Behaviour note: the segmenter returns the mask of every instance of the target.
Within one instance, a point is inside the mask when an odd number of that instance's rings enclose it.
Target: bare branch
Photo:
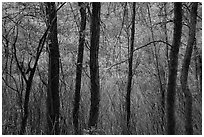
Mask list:
[[[15,91],[18,93],[19,93],[19,90],[18,89],[16,80],[12,77],[14,76],[12,76],[8,73],[6,74],[9,74],[14,80],[14,82],[16,86],[16,89],[10,86],[4,78],[3,76],[2,79],[6,85],[6,86]]]
[[[145,47],[151,44],[155,43],[159,43],[160,42],[166,44],[168,46],[172,47],[172,45],[167,42],[160,40],[156,40],[158,41],[153,41],[146,44],[142,46],[135,49],[133,50],[135,51]]]
[[[166,44],[168,46],[172,47],[172,45],[167,42],[160,40],[156,40],[158,41],[153,41],[146,44],[142,46],[135,49],[134,49],[133,53],[134,52],[138,50],[148,46],[152,44],[153,43],[159,43],[160,42]],[[129,60],[127,59],[125,60],[124,60],[115,64],[110,66],[111,67],[106,68],[107,70],[111,69],[111,68],[121,64]]]
[[[65,2],[63,3],[57,8],[56,12],[58,12],[58,10],[59,10],[67,3]]]

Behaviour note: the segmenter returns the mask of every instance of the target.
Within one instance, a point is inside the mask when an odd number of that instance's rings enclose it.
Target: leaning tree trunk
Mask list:
[[[76,72],[76,76],[75,93],[74,103],[73,116],[73,122],[75,130],[75,134],[79,134],[78,124],[79,110],[80,98],[81,82],[82,67],[83,59],[84,46],[85,40],[85,36],[86,20],[86,12],[85,3],[79,2],[78,4],[80,7],[81,20],[81,24],[79,34],[79,39],[78,54],[77,65]]]
[[[24,63],[24,61],[21,65],[20,62],[17,57],[16,43],[18,35],[18,29],[17,31],[17,35],[15,39],[13,44],[14,52],[14,57],[16,61],[18,69],[19,69],[22,76],[26,84],[26,89],[24,101],[23,108],[24,113],[23,116],[20,129],[20,133],[18,133],[22,135],[24,134],[26,130],[26,126],[29,113],[28,109],[29,105],[29,98],[32,86],[32,83],[34,76],[38,63],[39,58],[45,43],[46,37],[48,33],[50,26],[49,26],[41,38],[38,45],[36,55],[36,59],[35,57],[33,68],[31,65],[32,57],[30,60],[28,64],[27,63],[27,68],[25,68]]]
[[[181,74],[181,78],[180,78],[182,90],[185,96],[185,126],[186,134],[189,135],[193,135],[192,115],[192,95],[188,87],[188,82],[187,84],[188,78],[188,72],[191,59],[192,52],[193,50],[193,46],[195,41],[196,29],[196,25],[197,11],[198,3],[192,3],[192,7],[190,13],[190,17],[189,32],[189,36],[187,45],[182,66]]]
[[[90,67],[91,85],[91,103],[89,119],[88,127],[91,128],[97,128],[97,124],[99,113],[100,92],[99,89],[100,89],[99,74],[98,54],[99,48],[100,29],[100,12],[101,6],[100,2],[93,2],[92,5],[91,25],[90,28],[91,34],[91,38],[90,57]]]
[[[48,123],[47,129],[48,127],[47,132],[49,134],[59,134],[59,110],[60,106],[59,95],[59,56],[60,58],[59,52],[59,48],[57,36],[57,15],[56,6],[54,2],[47,2],[46,5],[46,12],[48,20],[47,24],[50,25],[53,23],[53,24],[50,29],[50,32],[48,36],[48,40],[49,56],[49,60],[48,77],[48,81],[47,100],[47,125]]]
[[[174,4],[174,27],[173,40],[172,47],[170,53],[169,72],[168,80],[167,95],[167,134],[175,134],[175,102],[176,84],[177,75],[178,61],[178,57],[179,49],[181,42],[182,24],[182,3],[178,2],[177,2],[175,3]]]
[[[136,12],[135,7],[136,3],[134,2],[133,1],[133,6],[132,8],[133,12],[132,17],[132,21],[131,36],[131,41],[130,50],[128,62],[129,63],[129,67],[128,78],[127,87],[126,102],[126,106],[127,116],[126,118],[127,122],[126,120],[127,124],[126,122],[127,126],[127,132],[125,133],[130,134],[129,128],[130,124],[130,116],[131,110],[130,112],[131,99],[130,101],[131,91],[132,79],[133,75],[132,68],[133,57],[134,47],[134,42],[135,26],[135,10]]]

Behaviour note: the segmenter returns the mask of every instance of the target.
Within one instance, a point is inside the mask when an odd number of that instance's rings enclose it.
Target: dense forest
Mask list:
[[[177,134],[202,135],[202,4],[198,2],[103,2],[9,2],[2,2],[2,134],[7,135],[19,134],[34,135],[42,135],[46,134],[53,135],[100,135],[172,135]]]

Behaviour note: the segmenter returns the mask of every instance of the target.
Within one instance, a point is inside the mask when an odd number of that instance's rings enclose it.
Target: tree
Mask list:
[[[50,27],[49,25],[48,27],[44,34],[41,38],[39,42],[39,44],[37,48],[37,50],[35,62],[33,68],[31,65],[32,57],[30,60],[28,64],[27,71],[25,68],[23,64],[25,63],[23,62],[20,63],[17,58],[16,51],[15,42],[14,44],[15,56],[14,54],[19,71],[20,69],[21,75],[22,75],[24,80],[25,80],[26,86],[26,90],[24,102],[23,108],[24,112],[24,116],[23,116],[21,125],[20,134],[24,134],[28,116],[28,108],[29,98],[31,90],[33,78],[37,67],[39,58],[45,43],[46,37],[48,33],[48,31]],[[16,38],[17,40],[17,35]],[[28,79],[27,77],[28,75]]]
[[[35,75],[36,67],[37,69],[39,59],[43,49],[48,32],[48,31],[50,28],[50,26],[47,27],[44,33],[41,37],[38,44],[37,48],[32,51],[35,51],[34,55],[31,54],[27,55],[28,54],[24,55],[29,59],[21,59],[17,56],[21,53],[17,52],[20,47],[21,44],[18,39],[19,39],[22,37],[23,33],[22,26],[20,28],[19,24],[15,24],[14,28],[14,32],[17,34],[13,37],[14,39],[12,45],[14,60],[15,58],[17,68],[19,71],[21,76],[24,81],[20,81],[22,82],[22,86],[24,85],[23,83],[25,82],[25,95],[26,96],[22,97],[23,95],[21,91],[15,90],[18,92],[20,100],[20,106],[23,102],[22,108],[21,109],[23,110],[22,117],[19,134],[25,134],[26,130],[27,121],[29,114],[29,107],[30,95],[32,88],[33,80]],[[9,42],[10,43],[8,38],[3,36],[8,46]],[[34,11],[38,8],[36,5],[32,7]],[[27,13],[26,9],[23,9],[24,14],[28,14]],[[38,17],[31,14],[27,17],[33,16],[36,18]],[[12,19],[15,23],[15,19],[13,17]],[[27,15],[23,15],[24,19],[26,16]],[[19,17],[20,15],[19,13],[19,15],[17,14]],[[28,45],[31,46],[33,45]],[[34,57],[35,55],[35,59]]]
[[[79,40],[78,53],[76,73],[76,76],[75,91],[74,105],[73,112],[73,122],[75,130],[75,134],[79,134],[78,123],[79,112],[80,98],[81,82],[82,66],[83,60],[83,56],[85,40],[85,36],[86,20],[86,12],[85,3],[81,2],[78,3],[78,4],[80,8],[81,20],[81,22],[79,34]]]
[[[59,92],[59,59],[60,55],[59,52],[59,48],[57,34],[57,13],[56,6],[54,2],[47,2],[46,5],[46,12],[48,23],[47,21],[48,26],[52,24],[53,22],[53,24],[50,29],[50,31],[48,37],[49,59],[48,76],[48,81],[47,100],[47,114],[48,134],[59,134],[59,111],[60,107]]]
[[[131,41],[130,50],[128,62],[129,67],[128,74],[127,90],[126,99],[126,103],[127,119],[127,130],[128,134],[130,133],[129,128],[130,124],[129,126],[130,122],[130,116],[131,110],[130,112],[131,99],[130,101],[131,91],[132,79],[133,75],[132,68],[133,58],[134,46],[134,42],[135,26],[135,10],[136,12],[135,7],[136,3],[134,1],[133,3],[132,12],[133,10],[132,17],[132,21],[131,36]]]
[[[165,121],[164,116],[165,118],[165,90],[163,84],[162,77],[164,80],[165,75],[163,68],[159,62],[160,62],[159,57],[159,49],[157,49],[156,44],[155,42],[153,43],[154,49],[152,47],[152,53],[154,58],[155,56],[155,61],[154,63],[156,67],[158,80],[159,82],[160,88],[161,98],[160,96],[161,104],[160,110],[161,118],[161,130],[163,131]],[[149,18],[150,28],[152,40],[155,41],[155,37],[153,29],[151,16],[150,11],[149,5],[147,3],[148,16]],[[166,38],[167,38],[167,34],[166,33]],[[167,47],[167,51],[168,53],[168,49]],[[168,42],[166,39],[167,44]],[[167,58],[168,60],[168,57]]]
[[[178,61],[178,57],[179,49],[181,42],[182,24],[182,3],[178,2],[175,2],[174,5],[174,29],[173,38],[172,47],[170,51],[170,55],[169,70],[168,82],[167,93],[167,134],[175,134],[175,102],[176,84],[177,75]]]
[[[181,77],[180,79],[182,90],[185,96],[185,130],[187,135],[193,135],[192,114],[192,94],[188,86],[188,72],[191,59],[192,52],[193,50],[193,46],[195,41],[196,29],[197,13],[198,3],[192,3],[192,5],[190,13],[189,33],[189,36],[187,45],[186,50],[183,61],[181,73]]]
[[[197,83],[197,88],[200,92],[201,95],[202,93],[202,57],[200,56],[202,56],[198,49],[196,44],[195,43],[194,50],[195,56],[194,60],[195,64],[195,75]]]
[[[91,86],[91,102],[89,120],[88,127],[90,128],[94,127],[95,128],[97,127],[97,123],[99,114],[99,110],[100,94],[100,90],[99,73],[98,54],[99,50],[99,46],[100,30],[100,15],[101,3],[99,2],[93,2],[92,5],[91,25],[90,28],[91,37],[90,56],[90,68]]]

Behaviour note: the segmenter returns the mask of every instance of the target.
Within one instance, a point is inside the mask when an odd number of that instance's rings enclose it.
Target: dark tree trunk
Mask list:
[[[26,90],[24,104],[23,108],[24,112],[24,114],[22,120],[20,132],[21,136],[22,135],[25,133],[26,123],[27,125],[28,111],[29,97],[30,94],[32,83],[33,76],[32,78],[30,77],[29,81],[26,81]]]
[[[174,29],[172,47],[170,53],[169,72],[168,80],[167,97],[167,134],[171,135],[175,134],[175,101],[176,83],[177,75],[178,61],[178,57],[179,49],[181,42],[182,24],[182,3],[178,2],[177,2],[175,3],[174,4]]]
[[[48,20],[47,24],[50,26],[51,24],[50,32],[48,36],[49,60],[48,77],[48,81],[47,100],[47,120],[48,128],[47,133],[50,134],[59,134],[59,110],[60,106],[59,95],[59,56],[60,58],[59,52],[59,48],[57,36],[57,16],[56,7],[54,2],[47,2],[46,5],[46,12]]]
[[[90,67],[91,85],[91,105],[90,110],[89,121],[88,128],[95,127],[96,129],[97,125],[98,118],[99,112],[100,92],[99,89],[100,89],[99,74],[98,54],[99,48],[100,29],[100,15],[101,3],[99,2],[93,2],[92,5],[92,10],[90,32],[91,30],[91,38],[90,57]]]
[[[127,118],[126,116],[127,120],[126,118],[127,122],[127,134],[130,134],[129,128],[130,120],[130,112],[131,114],[130,108],[131,102],[130,98],[131,94],[131,87],[133,74],[132,69],[133,56],[134,48],[134,42],[135,26],[135,4],[137,3],[133,2],[133,6],[132,8],[133,12],[132,17],[132,22],[131,37],[131,41],[130,50],[128,62],[129,66],[128,76],[127,89],[126,100],[126,104]]]
[[[195,76],[196,82],[197,90],[200,90],[199,84],[198,71],[198,51],[195,43],[194,45],[194,53],[195,59],[194,57],[195,71]]]
[[[198,56],[198,60],[199,64],[198,62],[199,66],[199,76],[200,84],[199,82],[200,86],[200,92],[202,96],[202,55],[200,53]]]
[[[23,107],[24,113],[24,115],[23,115],[21,124],[20,135],[23,135],[24,134],[26,129],[25,130],[26,127],[28,115],[28,109],[29,97],[32,84],[32,81],[31,81],[27,83],[26,84],[26,93]]]
[[[78,124],[79,111],[80,99],[81,82],[82,67],[83,59],[84,46],[85,40],[85,36],[86,20],[86,9],[84,5],[86,3],[83,3],[79,2],[78,4],[80,7],[81,20],[81,24],[79,34],[79,39],[78,54],[77,65],[76,72],[76,76],[75,93],[74,103],[73,116],[73,122],[75,130],[75,134],[81,134],[79,133]]]
[[[195,41],[196,29],[196,25],[197,11],[198,3],[192,3],[192,7],[190,13],[190,17],[189,32],[189,36],[186,51],[184,57],[183,63],[182,65],[181,78],[180,78],[182,90],[185,96],[185,126],[186,134],[189,135],[193,135],[192,115],[192,95],[188,87],[188,72],[191,59],[192,52],[193,50],[193,46]]]

